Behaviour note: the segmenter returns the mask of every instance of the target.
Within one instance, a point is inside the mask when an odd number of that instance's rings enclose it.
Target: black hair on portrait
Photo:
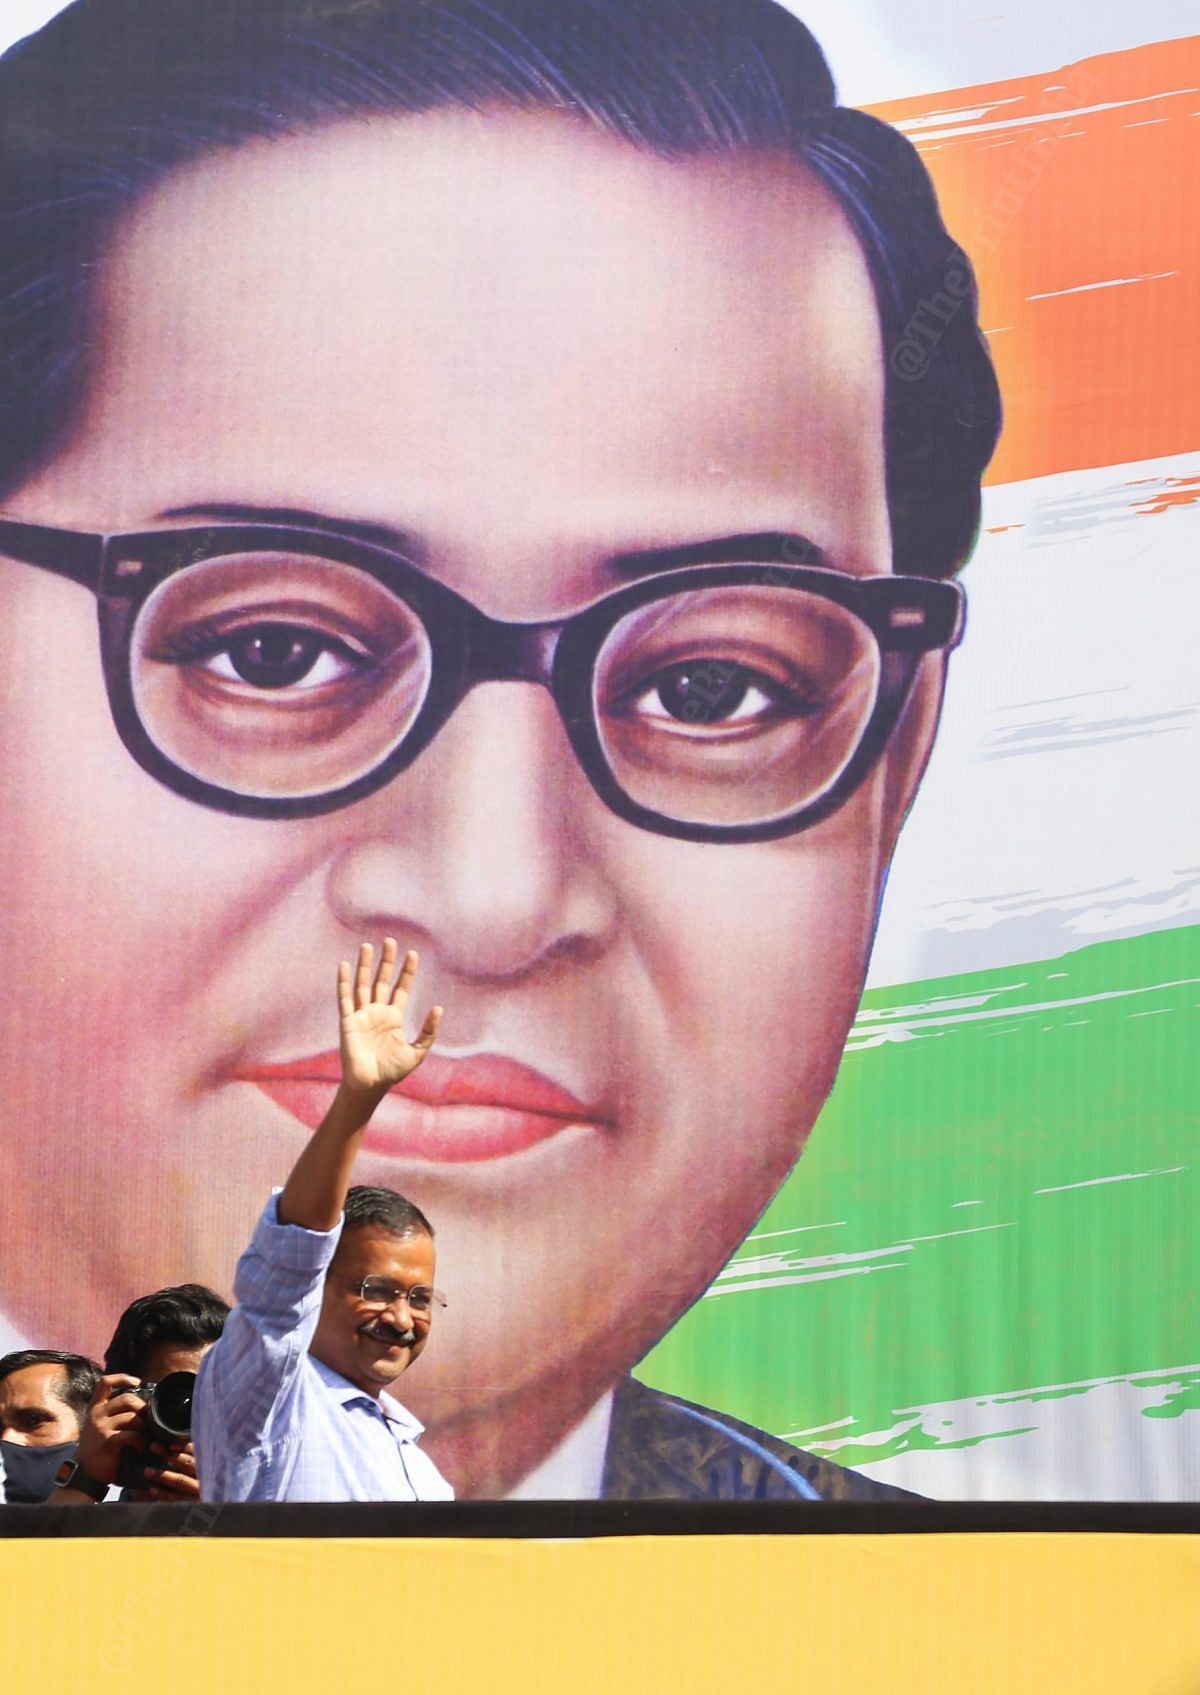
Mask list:
[[[368,115],[496,107],[563,111],[664,158],[786,148],[831,190],[852,224],[870,269],[880,315],[887,382],[885,428],[895,571],[940,576],[956,571],[971,551],[979,524],[979,484],[999,432],[1000,400],[978,319],[971,266],[942,223],[930,179],[914,148],[900,133],[865,113],[838,106],[829,67],[809,30],[774,0],[79,0],[0,60],[0,495],[18,488],[67,441],[87,387],[90,287],[115,218],[167,172],[212,150]]]

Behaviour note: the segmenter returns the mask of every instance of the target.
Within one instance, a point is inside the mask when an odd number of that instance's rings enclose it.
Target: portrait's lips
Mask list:
[[[364,1137],[363,1148],[401,1159],[456,1163],[499,1159],[541,1143],[572,1126],[605,1127],[601,1114],[534,1069],[499,1055],[481,1054],[453,1060],[434,1054],[379,1104]],[[245,1066],[235,1071],[235,1080],[251,1082],[312,1130],[324,1117],[341,1076],[339,1055],[331,1052],[285,1062]]]

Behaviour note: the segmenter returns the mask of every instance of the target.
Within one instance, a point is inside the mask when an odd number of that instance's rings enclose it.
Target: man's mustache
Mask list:
[[[408,1347],[415,1345],[418,1333],[413,1329],[400,1330],[383,1321],[370,1321],[359,1327],[359,1333],[390,1345],[398,1345]]]

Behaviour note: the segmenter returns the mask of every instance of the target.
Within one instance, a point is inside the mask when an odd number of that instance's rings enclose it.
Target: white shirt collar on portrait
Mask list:
[[[614,1394],[609,1390],[550,1453],[510,1491],[506,1498],[511,1500],[536,1499],[596,1500],[600,1498]]]
[[[24,1349],[33,1345],[13,1327],[4,1314],[0,1312],[0,1357],[10,1352]]]

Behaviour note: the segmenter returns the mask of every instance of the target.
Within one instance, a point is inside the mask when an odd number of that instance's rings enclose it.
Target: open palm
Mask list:
[[[412,950],[406,952],[399,974],[393,982],[398,950],[395,938],[385,937],[377,972],[372,975],[374,950],[370,944],[361,944],[355,968],[343,960],[338,971],[341,1063],[344,1083],[353,1089],[386,1089],[400,1082],[419,1065],[435,1041],[442,1008],[435,1006],[429,1011],[414,1042],[406,1038],[404,1023],[409,997],[418,967],[418,954]]]

